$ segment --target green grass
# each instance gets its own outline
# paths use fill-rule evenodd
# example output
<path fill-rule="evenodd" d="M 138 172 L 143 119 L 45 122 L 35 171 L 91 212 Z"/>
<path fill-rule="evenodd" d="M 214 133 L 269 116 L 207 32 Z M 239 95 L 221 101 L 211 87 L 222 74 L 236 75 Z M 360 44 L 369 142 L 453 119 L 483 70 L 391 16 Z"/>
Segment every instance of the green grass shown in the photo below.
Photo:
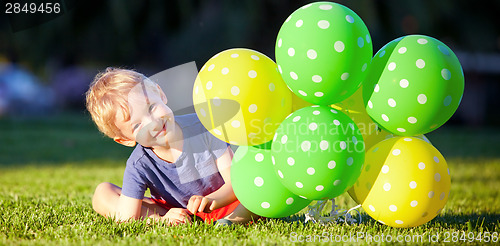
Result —
<path fill-rule="evenodd" d="M 474 234 L 500 232 L 500 198 L 499 194 L 500 180 L 500 154 L 496 153 L 499 147 L 500 129 L 469 129 L 454 127 L 445 127 L 427 135 L 446 158 L 452 174 L 452 183 L 450 199 L 441 214 L 430 222 L 419 227 L 407 229 L 396 229 L 379 224 L 363 212 L 363 222 L 359 225 L 334 224 L 326 226 L 309 223 L 303 225 L 304 211 L 289 218 L 261 220 L 246 226 L 237 226 L 233 228 L 218 228 L 200 223 L 171 227 L 160 224 L 149 224 L 138 222 L 119 224 L 97 215 L 91 208 L 91 199 L 95 186 L 99 183 L 105 181 L 121 184 L 125 162 L 131 149 L 120 146 L 100 135 L 86 116 L 70 114 L 39 119 L 20 118 L 16 119 L 0 119 L 0 245 L 46 244 L 61 245 L 89 244 L 110 245 L 120 244 L 143 245 L 197 244 L 202 245 L 226 245 L 230 244 L 245 245 L 288 245 L 301 236 L 312 235 L 309 239 L 323 245 L 324 235 L 335 240 L 335 236 L 343 236 L 348 240 L 350 233 L 355 240 L 357 233 L 374 235 L 391 235 L 395 240 L 398 235 L 421 236 L 424 242 L 429 242 L 429 236 L 440 235 L 440 243 L 449 233 L 449 241 L 456 239 L 460 244 L 462 235 Z M 337 204 L 344 209 L 356 205 L 346 193 L 337 198 Z M 458 238 L 452 238 L 453 233 L 458 233 Z M 359 243 L 367 242 L 360 238 Z"/>

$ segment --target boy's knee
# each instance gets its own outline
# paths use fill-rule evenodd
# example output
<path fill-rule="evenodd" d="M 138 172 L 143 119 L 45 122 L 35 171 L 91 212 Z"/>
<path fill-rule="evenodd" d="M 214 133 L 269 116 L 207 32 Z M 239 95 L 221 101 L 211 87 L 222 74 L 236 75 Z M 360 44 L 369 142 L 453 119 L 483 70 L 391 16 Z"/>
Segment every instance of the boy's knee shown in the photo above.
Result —
<path fill-rule="evenodd" d="M 119 187 L 118 187 L 111 183 L 105 182 L 98 184 L 95 190 L 92 200 L 92 205 L 94 210 L 96 211 L 100 210 L 101 204 L 106 203 L 105 199 L 110 199 L 112 196 L 112 194 L 119 194 L 118 191 Z"/>
<path fill-rule="evenodd" d="M 108 182 L 104 182 L 99 184 L 98 184 L 95 190 L 94 195 L 94 196 L 99 195 L 103 193 L 109 192 L 113 187 L 114 185 Z"/>

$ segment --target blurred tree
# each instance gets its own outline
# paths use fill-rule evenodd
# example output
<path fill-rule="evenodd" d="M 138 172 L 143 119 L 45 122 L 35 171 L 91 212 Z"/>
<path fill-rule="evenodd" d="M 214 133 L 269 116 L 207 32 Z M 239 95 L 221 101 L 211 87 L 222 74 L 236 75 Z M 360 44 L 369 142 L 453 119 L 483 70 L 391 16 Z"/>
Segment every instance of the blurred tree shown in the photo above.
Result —
<path fill-rule="evenodd" d="M 9 26 L 9 18 L 4 14 L 0 23 L 0 52 L 12 48 L 16 50 L 22 60 L 39 69 L 44 67 L 48 60 L 63 57 L 68 53 L 78 54 L 83 60 L 96 62 L 97 64 L 135 66 L 140 65 L 160 67 L 171 66 L 194 60 L 201 64 L 214 54 L 222 50 L 233 47 L 247 47 L 257 49 L 273 57 L 274 40 L 284 19 L 296 9 L 310 1 L 250 0 L 239 1 L 193 0 L 160 1 L 150 0 L 141 1 L 125 0 L 90 1 L 73 1 L 65 0 L 66 13 L 55 19 L 27 29 L 14 32 Z M 365 0 L 351 1 L 338 1 L 356 11 L 365 21 L 373 37 L 375 49 L 400 36 L 413 33 L 420 33 L 435 37 L 456 48 L 462 50 L 489 52 L 499 52 L 500 19 L 495 16 L 500 6 L 500 1 L 441 0 L 406 1 L 392 0 L 381 1 L 375 0 Z"/>

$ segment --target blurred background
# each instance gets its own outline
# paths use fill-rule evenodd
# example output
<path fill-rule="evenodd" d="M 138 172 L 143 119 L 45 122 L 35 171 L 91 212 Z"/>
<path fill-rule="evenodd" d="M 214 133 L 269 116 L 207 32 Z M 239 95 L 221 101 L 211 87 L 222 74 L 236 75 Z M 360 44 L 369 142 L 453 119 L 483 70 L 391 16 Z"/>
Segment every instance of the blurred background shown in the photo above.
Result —
<path fill-rule="evenodd" d="M 241 47 L 257 50 L 274 59 L 275 39 L 282 23 L 295 9 L 313 1 L 261 0 L 220 1 L 210 0 L 186 0 L 152 1 L 114 0 L 92 1 L 63 0 L 51 1 L 61 3 L 61 15 L 11 15 L 5 14 L 5 3 L 22 1 L 0 1 L 3 9 L 0 15 L 0 118 L 5 122 L 0 125 L 0 140 L 12 135 L 15 125 L 11 119 L 26 117 L 33 120 L 64 114 L 89 116 L 84 111 L 84 94 L 95 75 L 109 66 L 135 69 L 149 76 L 184 63 L 195 61 L 199 69 L 212 56 L 225 49 Z M 353 0 L 349 1 L 334 1 L 349 7 L 363 19 L 371 34 L 375 52 L 391 40 L 409 34 L 423 34 L 439 39 L 450 47 L 457 55 L 463 67 L 465 76 L 465 93 L 458 111 L 446 125 L 470 128 L 497 128 L 500 124 L 500 26 L 500 19 L 497 15 L 500 9 L 500 1 L 440 0 L 403 1 L 399 0 Z M 493 139 L 493 145 L 498 145 L 498 139 Z M 29 121 L 22 121 L 29 125 Z"/>
<path fill-rule="evenodd" d="M 0 23 L 0 115 L 25 114 L 44 114 L 62 110 L 83 110 L 83 95 L 94 75 L 108 66 L 116 66 L 135 69 L 147 75 L 152 75 L 168 68 L 192 61 L 200 67 L 213 55 L 228 48 L 243 47 L 257 50 L 274 59 L 274 49 L 275 39 L 282 23 L 294 10 L 310 1 L 258 0 L 228 1 L 202 0 L 139 1 L 127 0 L 85 1 L 59 1 L 62 6 L 60 15 L 43 16 L 29 15 L 13 16 L 2 13 Z M 500 124 L 500 103 L 496 97 L 500 89 L 500 19 L 496 15 L 500 9 L 500 1 L 440 0 L 405 1 L 395 0 L 359 0 L 355 1 L 337 1 L 353 10 L 363 19 L 371 33 L 375 52 L 388 42 L 400 36 L 411 34 L 423 34 L 437 38 L 449 46 L 459 57 L 465 73 L 466 88 L 462 103 L 451 123 L 479 126 Z M 6 3 L 16 1 L 1 1 L 4 8 Z"/>

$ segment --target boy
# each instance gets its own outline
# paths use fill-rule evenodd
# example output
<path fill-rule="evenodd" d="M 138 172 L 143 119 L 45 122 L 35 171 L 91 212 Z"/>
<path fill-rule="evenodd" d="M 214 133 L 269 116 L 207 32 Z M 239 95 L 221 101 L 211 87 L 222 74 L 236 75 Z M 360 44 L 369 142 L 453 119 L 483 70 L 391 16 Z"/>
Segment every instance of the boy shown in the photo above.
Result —
<path fill-rule="evenodd" d="M 244 208 L 235 197 L 230 180 L 230 167 L 233 153 L 226 143 L 212 136 L 202 125 L 195 114 L 176 117 L 167 105 L 167 98 L 159 86 L 141 74 L 131 70 L 108 68 L 105 72 L 97 75 L 86 94 L 86 102 L 87 108 L 100 131 L 121 145 L 132 147 L 137 145 L 129 158 L 125 169 L 122 188 L 110 183 L 102 183 L 97 186 L 92 201 L 94 210 L 104 216 L 110 216 L 119 221 L 126 221 L 132 219 L 156 219 L 174 225 L 191 221 L 190 215 L 196 215 L 206 222 L 217 221 L 221 224 L 246 223 L 257 216 Z M 150 188 L 151 198 L 143 196 L 147 188 Z"/>

